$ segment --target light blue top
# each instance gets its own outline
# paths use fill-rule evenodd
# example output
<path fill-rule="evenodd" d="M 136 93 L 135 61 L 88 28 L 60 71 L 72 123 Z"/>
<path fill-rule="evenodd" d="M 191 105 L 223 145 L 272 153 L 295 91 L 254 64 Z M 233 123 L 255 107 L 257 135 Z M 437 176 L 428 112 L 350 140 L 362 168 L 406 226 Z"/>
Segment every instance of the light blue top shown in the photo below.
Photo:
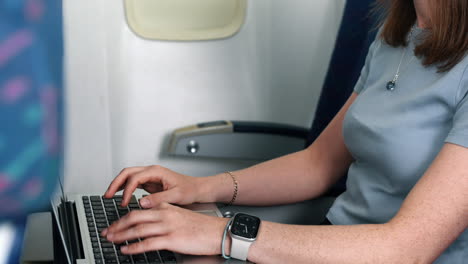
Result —
<path fill-rule="evenodd" d="M 359 94 L 347 113 L 343 125 L 343 131 L 345 143 L 355 160 L 349 168 L 347 184 L 347 190 L 336 199 L 327 216 L 331 223 L 338 225 L 346 225 L 368 223 L 384 223 L 389 221 L 398 211 L 406 196 L 425 172 L 446 142 L 468 147 L 468 75 L 467 70 L 468 56 L 447 73 L 437 73 L 437 67 L 424 67 L 419 58 L 415 57 L 413 51 L 416 43 L 424 33 L 421 29 L 415 29 L 406 54 L 402 61 L 399 78 L 393 91 L 386 90 L 386 84 L 393 79 L 405 49 L 404 47 L 393 48 L 379 38 L 371 45 L 361 76 L 355 87 L 355 92 Z M 468 231 L 465 231 L 435 263 L 468 263 Z"/>

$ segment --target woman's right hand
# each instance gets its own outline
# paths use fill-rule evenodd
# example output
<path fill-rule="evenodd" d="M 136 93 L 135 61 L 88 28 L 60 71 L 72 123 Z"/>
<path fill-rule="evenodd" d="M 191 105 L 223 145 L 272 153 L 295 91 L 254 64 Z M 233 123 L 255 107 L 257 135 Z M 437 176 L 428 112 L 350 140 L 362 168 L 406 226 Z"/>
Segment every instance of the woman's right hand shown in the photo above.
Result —
<path fill-rule="evenodd" d="M 116 178 L 112 181 L 104 195 L 105 198 L 110 198 L 114 196 L 116 192 L 123 190 L 122 206 L 127 206 L 134 191 L 138 188 L 145 190 L 151 194 L 140 200 L 140 205 L 144 208 L 151 208 L 158 205 L 163 202 L 181 205 L 186 205 L 194 203 L 212 202 L 209 197 L 205 197 L 207 192 L 201 189 L 206 188 L 207 177 L 201 178 L 193 177 L 177 173 L 169 169 L 155 165 L 142 167 L 131 167 L 123 169 Z"/>

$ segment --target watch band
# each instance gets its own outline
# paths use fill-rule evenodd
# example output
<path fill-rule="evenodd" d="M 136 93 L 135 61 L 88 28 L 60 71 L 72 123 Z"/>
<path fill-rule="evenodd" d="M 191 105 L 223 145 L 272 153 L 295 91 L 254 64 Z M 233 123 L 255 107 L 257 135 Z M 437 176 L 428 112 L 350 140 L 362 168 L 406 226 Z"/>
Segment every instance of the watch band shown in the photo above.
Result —
<path fill-rule="evenodd" d="M 241 260 L 247 260 L 249 249 L 251 245 L 254 242 L 249 241 L 245 241 L 232 237 L 231 244 L 231 249 L 230 256 L 233 258 Z"/>

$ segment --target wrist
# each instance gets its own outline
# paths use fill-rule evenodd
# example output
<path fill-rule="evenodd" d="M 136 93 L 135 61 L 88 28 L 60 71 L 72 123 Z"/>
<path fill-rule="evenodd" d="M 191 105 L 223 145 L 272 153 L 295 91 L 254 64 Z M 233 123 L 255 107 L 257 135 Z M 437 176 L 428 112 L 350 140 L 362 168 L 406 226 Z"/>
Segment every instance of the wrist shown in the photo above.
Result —
<path fill-rule="evenodd" d="M 198 202 L 203 203 L 211 203 L 215 202 L 228 203 L 232 199 L 233 185 L 231 177 L 226 173 L 216 175 L 207 177 L 198 178 L 199 180 L 198 184 L 200 192 L 198 197 L 200 198 Z"/>
<path fill-rule="evenodd" d="M 261 221 L 258 217 L 251 215 L 243 213 L 236 213 L 229 221 L 226 226 L 223 233 L 222 249 L 226 250 L 226 239 L 228 234 L 231 239 L 229 248 L 230 248 L 229 253 L 224 251 L 222 255 L 227 259 L 233 258 L 244 261 L 249 258 L 249 252 L 252 245 L 256 242 L 259 232 L 261 225 Z"/>
<path fill-rule="evenodd" d="M 222 253 L 223 237 L 224 231 L 229 222 L 230 218 L 219 218 L 219 224 L 216 229 L 216 234 L 214 237 L 213 241 L 215 248 L 216 255 L 221 255 Z M 229 234 L 227 234 L 224 241 L 224 252 L 227 256 L 228 255 L 230 254 L 231 246 L 231 242 L 232 244 L 231 238 Z"/>

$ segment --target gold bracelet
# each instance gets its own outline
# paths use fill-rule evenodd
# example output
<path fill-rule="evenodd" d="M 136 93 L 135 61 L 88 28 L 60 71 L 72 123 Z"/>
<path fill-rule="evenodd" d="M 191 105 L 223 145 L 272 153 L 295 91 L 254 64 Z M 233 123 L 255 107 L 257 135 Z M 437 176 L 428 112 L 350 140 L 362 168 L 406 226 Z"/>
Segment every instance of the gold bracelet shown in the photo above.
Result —
<path fill-rule="evenodd" d="M 232 205 L 235 201 L 237 197 L 238 191 L 238 183 L 236 179 L 236 178 L 232 172 L 228 171 L 225 172 L 230 175 L 233 181 L 234 185 L 234 191 L 233 196 L 231 200 L 227 205 L 228 206 Z"/>

